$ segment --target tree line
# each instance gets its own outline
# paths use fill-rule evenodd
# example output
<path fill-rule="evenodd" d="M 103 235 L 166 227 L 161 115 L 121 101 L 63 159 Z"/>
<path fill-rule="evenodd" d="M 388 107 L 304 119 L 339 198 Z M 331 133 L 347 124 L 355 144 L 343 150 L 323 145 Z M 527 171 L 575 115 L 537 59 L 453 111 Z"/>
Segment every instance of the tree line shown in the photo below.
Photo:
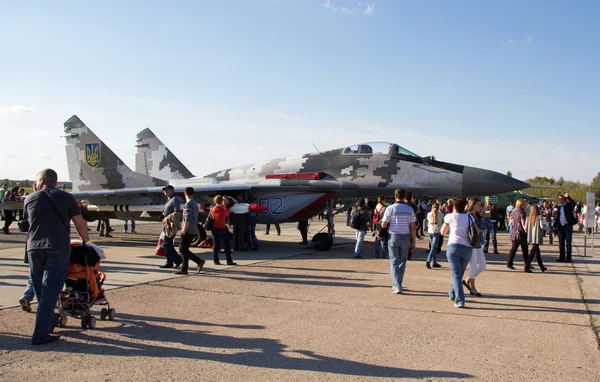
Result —
<path fill-rule="evenodd" d="M 600 199 L 600 171 L 593 179 L 591 183 L 586 183 L 575 181 L 565 180 L 562 176 L 557 179 L 552 177 L 538 176 L 524 180 L 533 187 L 523 191 L 529 194 L 537 197 L 555 200 L 558 195 L 568 192 L 573 199 L 584 204 L 586 201 L 586 193 L 591 191 L 595 193 L 597 202 Z"/>

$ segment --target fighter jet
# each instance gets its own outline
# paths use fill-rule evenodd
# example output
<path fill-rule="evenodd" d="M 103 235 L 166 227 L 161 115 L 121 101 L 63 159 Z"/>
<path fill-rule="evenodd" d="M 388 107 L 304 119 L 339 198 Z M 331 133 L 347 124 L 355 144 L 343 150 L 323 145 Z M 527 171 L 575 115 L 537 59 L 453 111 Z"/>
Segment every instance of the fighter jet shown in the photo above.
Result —
<path fill-rule="evenodd" d="M 172 184 L 179 195 L 187 186 L 194 187 L 199 202 L 208 201 L 216 194 L 228 195 L 267 207 L 258 217 L 258 223 L 276 223 L 306 220 L 327 206 L 332 211 L 334 199 L 385 196 L 391 197 L 396 188 L 404 188 L 419 196 L 465 196 L 501 193 L 529 187 L 526 183 L 493 171 L 438 161 L 431 157 L 422 157 L 394 143 L 380 142 L 359 144 L 328 151 L 272 160 L 218 171 L 202 177 L 192 177 L 190 172 L 157 138 L 142 134 L 138 135 L 138 149 L 136 169 L 142 170 L 141 159 L 145 161 L 145 175 L 132 171 L 75 115 L 64 123 L 67 156 L 70 178 L 73 183 L 73 194 L 85 207 L 84 214 L 89 219 L 97 219 L 100 213 L 105 217 L 129 220 L 157 219 L 165 200 L 161 189 L 167 184 Z M 328 238 L 334 235 L 333 224 L 330 220 Z M 139 155 L 145 151 L 144 158 Z"/>

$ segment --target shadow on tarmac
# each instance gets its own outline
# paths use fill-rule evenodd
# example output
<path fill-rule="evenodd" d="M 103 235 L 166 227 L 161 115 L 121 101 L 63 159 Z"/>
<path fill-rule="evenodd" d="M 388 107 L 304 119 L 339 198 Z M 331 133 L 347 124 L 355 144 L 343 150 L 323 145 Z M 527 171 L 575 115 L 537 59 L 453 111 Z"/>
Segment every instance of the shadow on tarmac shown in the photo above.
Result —
<path fill-rule="evenodd" d="M 222 327 L 236 329 L 263 330 L 263 326 L 216 324 L 167 318 L 132 315 L 121 313 L 117 319 L 120 326 L 104 328 L 95 331 L 61 330 L 63 338 L 80 340 L 84 342 L 61 341 L 37 348 L 30 346 L 28 337 L 5 333 L 0 333 L 0 350 L 11 350 L 48 351 L 79 354 L 105 355 L 126 357 L 137 356 L 160 358 L 180 358 L 212 361 L 251 367 L 271 369 L 310 371 L 355 376 L 398 378 L 474 378 L 469 374 L 449 371 L 427 370 L 417 370 L 375 365 L 326 356 L 307 350 L 294 350 L 274 339 L 264 338 L 252 338 L 217 335 L 201 328 L 206 327 Z M 188 325 L 199 328 L 195 330 L 183 330 L 154 323 Z M 119 335 L 127 340 L 94 336 L 94 331 Z M 181 345 L 188 347 L 202 347 L 203 351 L 179 347 Z M 152 343 L 140 343 L 140 341 L 151 341 Z M 215 351 L 206 351 L 209 347 Z"/>

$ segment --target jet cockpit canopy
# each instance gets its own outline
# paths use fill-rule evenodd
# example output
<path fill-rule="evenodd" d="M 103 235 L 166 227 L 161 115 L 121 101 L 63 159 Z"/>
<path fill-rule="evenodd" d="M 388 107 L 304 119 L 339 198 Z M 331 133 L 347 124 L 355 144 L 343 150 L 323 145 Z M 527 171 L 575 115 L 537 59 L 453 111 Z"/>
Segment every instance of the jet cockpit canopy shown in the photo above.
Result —
<path fill-rule="evenodd" d="M 347 155 L 385 155 L 394 158 L 412 157 L 417 158 L 421 158 L 420 156 L 396 144 L 388 142 L 371 142 L 367 143 L 363 143 L 347 147 L 342 150 L 342 154 Z"/>

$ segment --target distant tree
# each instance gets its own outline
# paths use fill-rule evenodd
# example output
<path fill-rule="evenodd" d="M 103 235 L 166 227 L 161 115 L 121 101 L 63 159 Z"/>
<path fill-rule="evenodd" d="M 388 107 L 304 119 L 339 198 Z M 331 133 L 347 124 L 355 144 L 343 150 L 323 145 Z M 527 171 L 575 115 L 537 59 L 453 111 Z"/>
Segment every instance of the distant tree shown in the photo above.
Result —
<path fill-rule="evenodd" d="M 558 179 L 557 184 L 558 186 L 562 187 L 564 185 L 565 181 L 563 177 L 562 176 Z"/>
<path fill-rule="evenodd" d="M 513 176 L 511 171 L 507 171 L 506 175 L 510 177 L 512 177 Z"/>
<path fill-rule="evenodd" d="M 600 172 L 598 172 L 597 176 L 593 178 L 592 182 L 590 187 L 591 191 L 595 193 L 597 198 L 600 196 Z"/>

